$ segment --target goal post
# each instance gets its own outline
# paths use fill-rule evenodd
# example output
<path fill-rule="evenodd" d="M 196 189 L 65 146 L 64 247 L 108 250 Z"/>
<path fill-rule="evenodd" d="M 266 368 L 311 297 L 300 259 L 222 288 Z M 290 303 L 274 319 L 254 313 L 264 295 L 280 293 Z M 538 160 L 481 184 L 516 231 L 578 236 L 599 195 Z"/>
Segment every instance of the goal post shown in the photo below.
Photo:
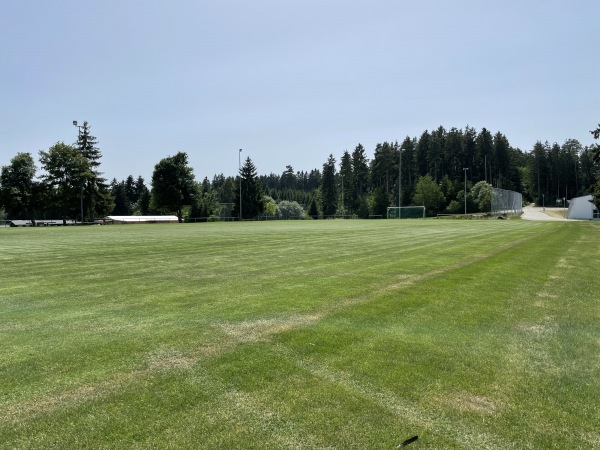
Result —
<path fill-rule="evenodd" d="M 425 218 L 426 214 L 426 210 L 425 206 L 408 206 L 404 207 L 387 207 L 387 219 L 400 219 L 421 218 Z"/>

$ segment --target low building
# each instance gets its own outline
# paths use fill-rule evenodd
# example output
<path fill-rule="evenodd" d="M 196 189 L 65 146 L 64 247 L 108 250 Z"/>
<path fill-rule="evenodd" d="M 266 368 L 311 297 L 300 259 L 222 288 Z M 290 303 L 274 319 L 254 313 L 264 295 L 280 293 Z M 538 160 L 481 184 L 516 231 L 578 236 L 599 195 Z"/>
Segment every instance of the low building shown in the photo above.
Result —
<path fill-rule="evenodd" d="M 68 219 L 38 219 L 34 221 L 30 220 L 9 220 L 8 222 L 10 227 L 17 227 L 40 226 L 54 226 L 71 225 L 75 225 L 78 223 L 74 220 Z"/>
<path fill-rule="evenodd" d="M 9 220 L 8 223 L 10 227 L 26 227 L 33 226 L 33 224 L 31 220 Z"/>
<path fill-rule="evenodd" d="M 570 200 L 567 216 L 568 219 L 588 220 L 592 220 L 594 217 L 598 217 L 598 211 L 593 201 L 592 195 L 585 195 L 587 196 L 577 197 Z"/>
<path fill-rule="evenodd" d="M 173 215 L 155 216 L 114 216 L 113 215 L 105 217 L 105 223 L 120 224 L 133 224 L 138 223 L 142 224 L 155 223 L 179 223 L 178 217 Z"/>

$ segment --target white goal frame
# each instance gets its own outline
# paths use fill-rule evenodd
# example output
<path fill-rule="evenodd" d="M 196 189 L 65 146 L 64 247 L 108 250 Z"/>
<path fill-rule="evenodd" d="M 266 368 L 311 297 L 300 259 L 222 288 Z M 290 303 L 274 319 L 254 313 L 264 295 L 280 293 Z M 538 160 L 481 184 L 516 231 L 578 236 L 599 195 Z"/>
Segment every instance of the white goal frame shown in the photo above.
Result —
<path fill-rule="evenodd" d="M 403 214 L 403 211 L 413 210 L 419 210 L 423 211 L 420 218 L 426 218 L 426 210 L 425 206 L 407 206 L 403 207 L 387 207 L 387 219 L 397 219 L 416 218 L 414 214 L 409 215 L 407 214 Z"/>

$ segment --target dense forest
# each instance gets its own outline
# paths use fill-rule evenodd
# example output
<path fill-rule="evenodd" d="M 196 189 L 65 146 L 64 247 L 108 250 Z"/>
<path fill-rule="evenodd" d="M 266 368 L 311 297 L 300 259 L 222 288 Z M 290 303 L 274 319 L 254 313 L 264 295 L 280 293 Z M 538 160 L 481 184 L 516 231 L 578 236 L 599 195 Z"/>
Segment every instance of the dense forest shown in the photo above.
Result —
<path fill-rule="evenodd" d="M 38 154 L 42 175 L 37 176 L 38 168 L 31 153 L 19 153 L 2 169 L 0 179 L 0 218 L 40 220 L 50 218 L 72 219 L 89 222 L 107 215 L 177 214 L 181 219 L 198 220 L 205 218 L 245 218 L 276 217 L 281 218 L 350 216 L 364 218 L 385 215 L 388 206 L 426 205 L 428 214 L 486 211 L 490 204 L 482 200 L 482 195 L 492 187 L 521 192 L 525 201 L 548 206 L 562 206 L 570 198 L 595 192 L 600 199 L 599 145 L 584 146 L 576 140 L 568 139 L 562 144 L 538 141 L 527 151 L 512 147 L 504 133 L 468 127 L 447 129 L 442 127 L 399 141 L 378 143 L 370 156 L 361 144 L 338 155 L 330 154 L 319 169 L 296 170 L 289 164 L 281 173 L 259 174 L 251 159 L 247 157 L 237 177 L 216 174 L 212 179 L 196 180 L 184 152 L 157 161 L 149 188 L 143 178 L 131 175 L 124 180 L 107 180 L 99 169 L 101 157 L 97 139 L 91 135 L 87 121 L 80 128 L 78 139 L 72 146 L 59 142 Z M 599 133 L 597 129 L 591 132 L 597 140 Z"/>

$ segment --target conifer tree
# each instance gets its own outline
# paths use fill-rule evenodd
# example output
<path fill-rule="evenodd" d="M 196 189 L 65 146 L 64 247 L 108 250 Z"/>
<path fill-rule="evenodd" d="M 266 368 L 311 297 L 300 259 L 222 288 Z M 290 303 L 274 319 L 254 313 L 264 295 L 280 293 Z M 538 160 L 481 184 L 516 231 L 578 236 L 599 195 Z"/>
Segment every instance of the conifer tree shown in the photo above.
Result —
<path fill-rule="evenodd" d="M 240 170 L 241 188 L 241 215 L 242 219 L 254 219 L 264 212 L 263 193 L 259 181 L 256 168 L 251 160 L 248 156 Z M 232 214 L 236 217 L 240 217 L 240 196 L 239 189 L 236 189 L 235 198 Z"/>
<path fill-rule="evenodd" d="M 493 145 L 495 168 L 494 167 L 496 183 L 498 188 L 507 189 L 511 190 L 515 188 L 510 181 L 509 177 L 510 173 L 510 148 L 508 140 L 502 133 L 499 132 L 494 135 Z"/>
<path fill-rule="evenodd" d="M 374 158 L 371 162 L 371 175 L 372 185 L 375 187 L 384 187 L 386 194 L 389 197 L 392 191 L 394 183 L 398 175 L 398 161 L 396 157 L 396 150 L 393 145 L 385 141 L 383 144 L 377 144 L 374 155 Z"/>
<path fill-rule="evenodd" d="M 597 177 L 597 181 L 593 187 L 592 185 L 593 193 L 593 197 L 594 203 L 600 211 L 600 171 L 598 171 Z M 591 148 L 592 161 L 598 165 L 600 162 L 600 146 L 596 144 Z M 598 127 L 594 130 L 590 131 L 596 140 L 600 138 L 600 124 L 598 124 Z"/>
<path fill-rule="evenodd" d="M 111 183 L 111 189 L 112 195 L 114 199 L 114 207 L 111 213 L 113 215 L 119 215 L 119 216 L 131 214 L 131 202 L 127 195 L 125 182 L 119 182 L 114 178 Z"/>
<path fill-rule="evenodd" d="M 416 151 L 417 176 L 423 176 L 428 173 L 429 163 L 428 158 L 430 153 L 431 137 L 429 133 L 426 129 L 421 135 L 418 141 Z"/>
<path fill-rule="evenodd" d="M 346 150 L 344 152 L 340 162 L 340 184 L 341 188 L 340 197 L 340 207 L 348 211 L 354 211 L 354 201 L 356 197 L 354 191 L 354 184 L 352 166 L 352 159 L 350 153 Z"/>
<path fill-rule="evenodd" d="M 369 173 L 368 160 L 366 156 L 364 147 L 359 143 L 352 154 L 352 170 L 354 186 L 354 191 L 357 199 L 361 199 L 367 195 L 369 187 Z"/>
<path fill-rule="evenodd" d="M 80 155 L 88 160 L 91 171 L 91 175 L 85 182 L 83 195 L 84 211 L 85 220 L 91 221 L 96 217 L 103 216 L 111 211 L 114 207 L 114 200 L 110 194 L 109 187 L 106 179 L 102 177 L 103 173 L 99 171 L 100 161 L 102 155 L 100 150 L 97 146 L 98 143 L 97 138 L 90 133 L 90 127 L 87 121 L 84 121 L 83 126 L 80 127 L 77 141 L 74 146 L 79 151 Z"/>
<path fill-rule="evenodd" d="M 484 173 L 483 179 L 488 183 L 492 184 L 492 178 L 491 174 L 493 159 L 493 139 L 491 134 L 486 128 L 482 128 L 476 139 L 476 153 L 479 160 L 483 161 L 484 165 Z"/>
<path fill-rule="evenodd" d="M 318 208 L 314 199 L 315 198 L 311 199 L 308 210 L 308 216 L 314 219 L 318 219 L 319 215 Z"/>
<path fill-rule="evenodd" d="M 414 184 L 418 176 L 415 161 L 416 163 L 416 156 L 415 151 L 416 143 L 416 139 L 412 139 L 407 136 L 404 140 L 400 147 L 401 151 L 401 158 L 402 166 L 401 170 L 402 196 L 402 203 L 403 205 L 407 203 L 407 199 L 411 197 L 414 189 Z"/>
<path fill-rule="evenodd" d="M 328 160 L 323 166 L 323 171 L 321 179 L 320 192 L 321 211 L 325 217 L 335 215 L 337 207 L 337 191 L 335 179 L 335 174 L 336 170 L 335 165 L 336 161 L 332 154 L 330 154 Z"/>
<path fill-rule="evenodd" d="M 281 189 L 296 189 L 297 180 L 292 165 L 287 165 L 285 170 L 282 174 L 280 180 L 280 185 Z"/>

